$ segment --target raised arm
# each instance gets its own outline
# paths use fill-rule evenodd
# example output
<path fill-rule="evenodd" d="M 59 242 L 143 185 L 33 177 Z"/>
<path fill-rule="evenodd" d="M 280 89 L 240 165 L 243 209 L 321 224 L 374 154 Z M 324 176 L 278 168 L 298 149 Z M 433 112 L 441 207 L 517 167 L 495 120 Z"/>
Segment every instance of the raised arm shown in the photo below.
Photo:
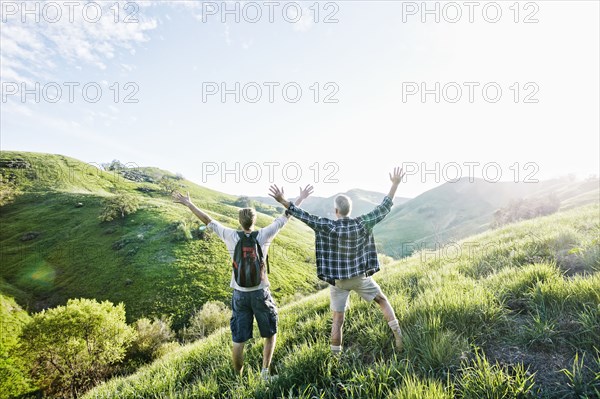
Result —
<path fill-rule="evenodd" d="M 207 225 L 212 221 L 211 217 L 194 205 L 190 198 L 189 193 L 185 196 L 178 192 L 174 192 L 172 195 L 175 203 L 179 203 L 184 205 L 190 209 L 201 221 Z"/>
<path fill-rule="evenodd" d="M 309 184 L 303 190 L 301 186 L 300 189 L 300 193 L 294 204 L 297 207 L 301 205 L 301 203 L 313 193 L 313 186 Z"/>
<path fill-rule="evenodd" d="M 385 218 L 390 211 L 393 204 L 393 199 L 399 184 L 404 176 L 403 169 L 396 167 L 392 173 L 390 173 L 390 178 L 392 185 L 388 194 L 384 199 L 383 202 L 372 211 L 358 218 L 369 228 L 371 228 Z"/>
<path fill-rule="evenodd" d="M 274 185 L 271 186 L 269 195 L 286 208 L 290 214 L 306 224 L 314 230 L 326 232 L 330 232 L 335 229 L 333 222 L 329 219 L 312 215 L 291 203 L 285 199 L 283 189 Z M 300 195 L 296 202 L 297 203 L 305 198 L 312 193 L 313 188 L 309 185 L 303 190 L 301 189 Z"/>
<path fill-rule="evenodd" d="M 392 181 L 392 185 L 388 194 L 388 197 L 393 200 L 395 196 L 396 191 L 401 181 L 405 174 L 402 168 L 395 167 L 393 173 L 394 174 L 390 173 L 390 180 Z"/>

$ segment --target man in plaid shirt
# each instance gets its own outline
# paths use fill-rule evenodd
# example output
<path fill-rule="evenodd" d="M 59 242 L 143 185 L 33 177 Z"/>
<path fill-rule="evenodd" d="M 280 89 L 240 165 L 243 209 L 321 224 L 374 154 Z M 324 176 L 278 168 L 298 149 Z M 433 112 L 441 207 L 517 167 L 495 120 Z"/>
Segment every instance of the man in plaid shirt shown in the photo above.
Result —
<path fill-rule="evenodd" d="M 379 286 L 370 276 L 380 270 L 372 229 L 379 222 L 390 212 L 397 187 L 404 175 L 401 168 L 396 168 L 390 176 L 392 187 L 382 203 L 372 211 L 356 218 L 350 218 L 351 200 L 343 194 L 335 198 L 335 210 L 337 221 L 312 215 L 284 199 L 284 192 L 275 185 L 271 187 L 270 195 L 287 209 L 287 213 L 299 219 L 315 231 L 317 268 L 318 277 L 330 284 L 330 305 L 333 315 L 331 338 L 331 349 L 336 354 L 342 351 L 342 330 L 345 312 L 348 308 L 350 291 L 355 291 L 364 299 L 368 301 L 374 300 L 380 307 L 395 337 L 396 346 L 399 351 L 402 347 L 402 334 L 393 309 Z M 307 192 L 312 194 L 312 186 Z"/>

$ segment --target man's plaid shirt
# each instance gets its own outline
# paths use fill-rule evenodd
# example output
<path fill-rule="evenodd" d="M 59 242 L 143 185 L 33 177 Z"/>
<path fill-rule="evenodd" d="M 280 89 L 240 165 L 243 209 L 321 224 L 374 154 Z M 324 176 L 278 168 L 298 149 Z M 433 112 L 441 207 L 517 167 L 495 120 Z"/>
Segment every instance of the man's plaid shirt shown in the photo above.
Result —
<path fill-rule="evenodd" d="M 393 204 L 392 199 L 386 196 L 381 204 L 369 213 L 355 218 L 343 218 L 335 220 L 315 216 L 291 204 L 287 212 L 306 224 L 315 231 L 316 241 L 316 259 L 318 278 L 335 286 L 335 280 L 348 279 L 360 275 L 370 276 L 380 270 L 372 231 L 373 227 L 389 213 Z"/>

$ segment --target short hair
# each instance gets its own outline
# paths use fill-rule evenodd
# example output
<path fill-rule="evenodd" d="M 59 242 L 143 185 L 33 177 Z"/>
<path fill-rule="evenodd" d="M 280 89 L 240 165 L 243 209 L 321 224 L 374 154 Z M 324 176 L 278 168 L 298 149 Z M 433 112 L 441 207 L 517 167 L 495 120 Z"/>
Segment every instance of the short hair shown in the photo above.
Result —
<path fill-rule="evenodd" d="M 249 229 L 255 224 L 257 215 L 255 210 L 251 208 L 243 208 L 239 210 L 239 221 L 242 227 L 242 228 L 247 230 Z"/>
<path fill-rule="evenodd" d="M 342 216 L 348 216 L 350 213 L 352 209 L 352 202 L 350 198 L 348 196 L 344 195 L 339 195 L 335 198 L 334 205 L 335 207 Z"/>

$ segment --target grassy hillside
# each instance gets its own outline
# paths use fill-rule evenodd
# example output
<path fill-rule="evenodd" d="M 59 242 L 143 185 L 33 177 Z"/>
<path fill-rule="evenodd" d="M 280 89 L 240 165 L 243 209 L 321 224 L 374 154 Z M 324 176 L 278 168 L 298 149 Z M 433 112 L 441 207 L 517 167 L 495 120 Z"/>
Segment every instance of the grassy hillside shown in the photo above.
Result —
<path fill-rule="evenodd" d="M 432 248 L 438 243 L 442 244 L 486 231 L 494 220 L 493 214 L 496 210 L 507 205 L 512 200 L 520 198 L 545 198 L 553 194 L 561 201 L 561 209 L 587 204 L 600 202 L 600 184 L 598 180 L 576 181 L 568 178 L 545 181 L 537 183 L 490 182 L 480 179 L 470 182 L 466 177 L 454 183 L 449 182 L 426 192 L 399 206 L 394 206 L 391 213 L 375 228 L 376 239 L 380 246 L 380 251 L 396 258 L 410 255 L 415 248 Z"/>
<path fill-rule="evenodd" d="M 331 356 L 328 343 L 330 324 L 327 290 L 280 308 L 281 327 L 275 351 L 273 370 L 279 377 L 268 385 L 259 378 L 262 342 L 253 340 L 246 351 L 246 375 L 239 381 L 232 373 L 230 362 L 231 348 L 230 335 L 227 329 L 169 354 L 131 376 L 112 380 L 90 391 L 85 398 L 205 398 L 220 397 L 243 398 L 345 398 L 586 398 L 598 397 L 600 388 L 600 207 L 595 204 L 519 223 L 471 237 L 437 254 L 419 253 L 390 265 L 375 276 L 395 308 L 405 337 L 405 351 L 394 354 L 391 333 L 374 304 L 359 300 L 354 294 L 345 325 L 344 351 L 340 358 Z"/>
<path fill-rule="evenodd" d="M 227 303 L 230 297 L 229 281 L 231 273 L 229 256 L 223 243 L 212 232 L 199 237 L 199 221 L 183 206 L 174 204 L 158 183 L 163 176 L 182 191 L 189 191 L 195 203 L 217 220 L 233 228 L 238 228 L 236 198 L 194 184 L 171 173 L 154 168 L 139 168 L 127 171 L 128 179 L 116 171 L 108 172 L 72 158 L 58 155 L 2 151 L 0 157 L 0 167 L 3 189 L 12 187 L 16 198 L 0 208 L 0 261 L 0 292 L 14 298 L 31 312 L 66 303 L 68 298 L 84 297 L 125 303 L 129 321 L 145 316 L 171 315 L 174 319 L 174 327 L 180 327 L 190 314 L 208 300 L 219 300 Z M 311 231 L 299 222 L 292 220 L 277 237 L 270 250 L 271 273 L 270 278 L 277 299 L 299 292 L 314 292 L 318 284 L 314 271 L 313 238 Z M 102 222 L 98 219 L 105 199 L 117 192 L 129 193 L 139 199 L 141 206 L 136 213 L 112 222 Z M 269 214 L 259 213 L 257 226 L 266 226 L 277 214 L 274 208 L 264 207 Z"/>

